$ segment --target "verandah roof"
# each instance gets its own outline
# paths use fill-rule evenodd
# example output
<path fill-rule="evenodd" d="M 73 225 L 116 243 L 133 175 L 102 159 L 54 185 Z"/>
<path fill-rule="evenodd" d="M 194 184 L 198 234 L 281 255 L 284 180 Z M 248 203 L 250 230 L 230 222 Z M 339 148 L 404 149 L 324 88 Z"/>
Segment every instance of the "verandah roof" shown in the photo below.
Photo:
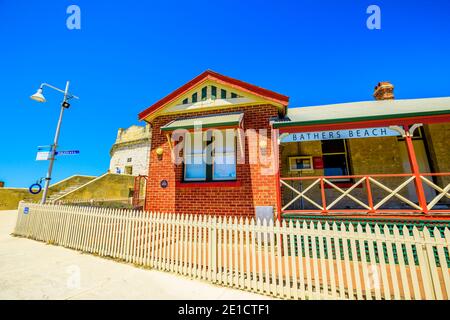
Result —
<path fill-rule="evenodd" d="M 295 108 L 288 109 L 287 117 L 273 121 L 273 128 L 307 126 L 322 124 L 329 124 L 375 120 L 428 116 L 441 115 L 450 115 L 450 97 L 444 97 L 440 98 L 413 99 L 395 100 L 369 101 L 315 106 Z"/>
<path fill-rule="evenodd" d="M 240 112 L 241 113 L 230 113 L 199 117 L 194 117 L 185 119 L 175 120 L 167 124 L 160 129 L 163 131 L 172 131 L 178 129 L 193 129 L 198 126 L 204 128 L 227 127 L 240 126 L 244 114 Z"/>

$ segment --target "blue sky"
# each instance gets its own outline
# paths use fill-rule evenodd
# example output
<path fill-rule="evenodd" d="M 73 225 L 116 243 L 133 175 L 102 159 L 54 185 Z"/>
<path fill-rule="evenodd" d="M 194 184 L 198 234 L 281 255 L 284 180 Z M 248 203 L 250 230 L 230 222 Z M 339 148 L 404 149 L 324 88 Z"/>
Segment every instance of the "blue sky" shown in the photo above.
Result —
<path fill-rule="evenodd" d="M 241 1 L 228 0 L 206 1 L 88 1 L 84 0 L 24 1 L 0 0 L 0 95 L 2 146 L 0 150 L 0 181 L 11 187 L 26 187 L 45 175 L 48 163 L 35 161 L 37 145 L 51 144 L 59 111 L 60 94 L 46 90 L 47 103 L 40 104 L 28 99 L 42 81 L 61 87 L 70 79 L 72 92 L 80 97 L 65 114 L 60 140 L 60 150 L 81 150 L 80 156 L 62 157 L 55 163 L 53 183 L 75 173 L 97 175 L 106 172 L 109 162 L 109 150 L 115 139 L 118 128 L 137 124 L 137 113 L 205 70 L 210 69 L 291 96 L 290 107 L 365 100 L 370 100 L 373 88 L 378 81 L 388 80 L 394 82 L 396 98 L 410 98 L 450 96 L 450 4 L 447 0 L 423 1 L 362 0 L 348 1 Z M 66 7 L 76 3 L 81 9 L 81 30 L 69 30 L 66 26 Z M 381 8 L 381 30 L 366 29 L 366 8 L 374 3 Z"/>

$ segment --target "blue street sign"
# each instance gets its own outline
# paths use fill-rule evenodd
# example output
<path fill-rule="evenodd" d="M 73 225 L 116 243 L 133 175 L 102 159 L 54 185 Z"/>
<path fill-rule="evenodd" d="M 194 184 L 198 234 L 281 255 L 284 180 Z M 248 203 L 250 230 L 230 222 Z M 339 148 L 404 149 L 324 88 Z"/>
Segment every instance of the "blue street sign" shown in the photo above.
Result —
<path fill-rule="evenodd" d="M 24 207 L 23 212 L 24 214 L 28 214 L 29 212 L 29 207 Z"/>
<path fill-rule="evenodd" d="M 78 150 L 71 150 L 67 151 L 58 151 L 57 150 L 56 155 L 76 155 L 80 153 L 80 151 Z"/>

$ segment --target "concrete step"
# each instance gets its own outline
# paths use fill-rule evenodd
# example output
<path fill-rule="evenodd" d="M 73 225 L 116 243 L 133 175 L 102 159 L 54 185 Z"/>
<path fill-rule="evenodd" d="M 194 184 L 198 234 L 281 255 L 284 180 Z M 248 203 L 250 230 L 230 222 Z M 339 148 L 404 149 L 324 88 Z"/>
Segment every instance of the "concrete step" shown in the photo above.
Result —
<path fill-rule="evenodd" d="M 84 185 L 85 184 L 77 184 L 72 186 L 71 186 L 56 193 L 55 193 L 48 197 L 48 200 L 52 201 L 53 200 L 58 198 L 70 192 L 75 190 Z"/>

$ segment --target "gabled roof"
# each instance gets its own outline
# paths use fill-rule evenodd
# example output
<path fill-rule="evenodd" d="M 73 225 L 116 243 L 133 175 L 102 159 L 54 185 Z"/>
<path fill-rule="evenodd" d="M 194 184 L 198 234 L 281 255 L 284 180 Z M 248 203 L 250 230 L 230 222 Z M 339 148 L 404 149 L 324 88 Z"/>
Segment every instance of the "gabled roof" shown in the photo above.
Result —
<path fill-rule="evenodd" d="M 415 99 L 368 101 L 327 105 L 295 108 L 290 108 L 285 119 L 278 119 L 272 123 L 274 128 L 307 126 L 325 124 L 331 124 L 366 121 L 386 119 L 397 119 L 415 117 L 419 117 L 443 115 L 450 115 L 450 97 L 443 97 L 439 98 L 431 98 Z"/>
<path fill-rule="evenodd" d="M 185 93 L 192 89 L 192 88 L 205 81 L 210 80 L 217 82 L 260 97 L 276 103 L 283 106 L 285 109 L 288 104 L 289 97 L 251 84 L 246 82 L 229 77 L 210 70 L 207 70 L 201 74 L 177 89 L 165 97 L 155 103 L 143 111 L 138 114 L 139 120 L 143 120 L 153 113 L 159 110 Z"/>

